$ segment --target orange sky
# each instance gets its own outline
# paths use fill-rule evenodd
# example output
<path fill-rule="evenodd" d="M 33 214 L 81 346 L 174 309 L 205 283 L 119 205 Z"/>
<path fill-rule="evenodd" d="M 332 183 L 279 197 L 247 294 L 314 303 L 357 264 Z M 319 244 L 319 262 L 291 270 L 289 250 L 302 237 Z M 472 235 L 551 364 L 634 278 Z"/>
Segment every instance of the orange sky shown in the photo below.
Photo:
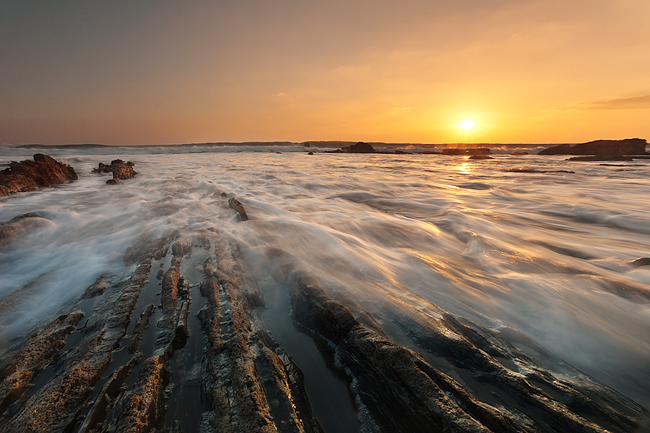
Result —
<path fill-rule="evenodd" d="M 193 1 L 171 0 L 114 1 L 110 2 L 2 0 L 0 14 L 0 143 L 56 143 L 148 144 L 228 141 L 333 140 L 442 143 L 447 142 L 579 142 L 602 138 L 650 137 L 650 2 L 643 0 L 482 0 L 374 1 L 334 0 L 327 2 L 288 0 Z M 458 126 L 464 119 L 472 119 L 477 126 L 468 132 Z"/>

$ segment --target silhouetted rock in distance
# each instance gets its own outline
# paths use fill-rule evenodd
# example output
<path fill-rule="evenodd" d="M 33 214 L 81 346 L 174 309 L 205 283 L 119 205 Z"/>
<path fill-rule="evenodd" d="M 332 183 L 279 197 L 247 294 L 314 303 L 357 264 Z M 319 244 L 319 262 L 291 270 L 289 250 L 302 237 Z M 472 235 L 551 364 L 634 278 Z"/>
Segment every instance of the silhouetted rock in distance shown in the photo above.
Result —
<path fill-rule="evenodd" d="M 369 144 L 364 142 L 359 142 L 351 146 L 341 149 L 343 150 L 347 153 L 375 153 L 375 150 L 372 145 Z"/>
<path fill-rule="evenodd" d="M 550 147 L 539 152 L 538 155 L 598 155 L 602 156 L 607 155 L 646 155 L 645 149 L 648 142 L 644 139 L 634 138 L 633 139 L 613 140 L 600 140 L 574 145 L 564 144 Z"/>
<path fill-rule="evenodd" d="M 7 168 L 0 172 L 0 196 L 6 196 L 13 193 L 31 191 L 37 190 L 42 187 L 48 187 L 59 184 L 78 179 L 77 175 L 72 167 L 58 162 L 49 156 L 41 154 L 34 154 L 34 161 L 26 160 L 19 162 L 12 161 Z"/>
<path fill-rule="evenodd" d="M 489 155 L 491 152 L 489 148 L 449 148 L 447 149 L 443 149 L 442 152 L 443 155 Z"/>

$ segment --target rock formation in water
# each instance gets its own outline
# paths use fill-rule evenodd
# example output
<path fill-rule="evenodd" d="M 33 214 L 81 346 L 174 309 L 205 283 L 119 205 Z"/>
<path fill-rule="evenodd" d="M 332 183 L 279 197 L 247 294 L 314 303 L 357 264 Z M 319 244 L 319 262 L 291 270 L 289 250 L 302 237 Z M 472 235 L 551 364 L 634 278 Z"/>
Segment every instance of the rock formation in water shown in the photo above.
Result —
<path fill-rule="evenodd" d="M 52 186 L 79 179 L 77 175 L 72 167 L 61 163 L 49 156 L 41 154 L 34 154 L 33 161 L 27 160 L 19 162 L 12 161 L 6 169 L 0 171 L 0 196 L 6 196 L 13 193 L 38 190 L 39 188 Z"/>
<path fill-rule="evenodd" d="M 347 153 L 375 153 L 375 148 L 374 150 L 373 146 L 368 143 L 363 142 L 359 142 L 355 144 L 347 147 L 342 148 L 343 151 Z"/>
<path fill-rule="evenodd" d="M 573 145 L 565 144 L 550 147 L 539 152 L 538 155 L 583 155 L 606 156 L 645 155 L 645 149 L 647 144 L 647 140 L 636 138 L 631 139 L 615 140 L 600 140 Z"/>
<path fill-rule="evenodd" d="M 442 155 L 464 155 L 462 156 L 470 155 L 474 156 L 475 155 L 489 155 L 492 151 L 488 148 L 447 148 L 442 150 Z"/>
<path fill-rule="evenodd" d="M 133 169 L 134 163 L 130 161 L 125 163 L 122 159 L 117 159 L 112 161 L 109 165 L 103 163 L 99 163 L 97 169 L 93 169 L 93 173 L 112 173 L 114 178 L 107 180 L 106 184 L 117 184 L 121 180 L 129 179 L 138 173 Z"/>
<path fill-rule="evenodd" d="M 13 241 L 18 239 L 22 236 L 37 228 L 46 226 L 53 223 L 39 215 L 33 213 L 22 214 L 6 222 L 0 222 L 0 249 L 1 249 Z"/>
<path fill-rule="evenodd" d="M 189 234 L 174 232 L 160 238 L 144 234 L 125 252 L 124 260 L 131 270 L 125 275 L 107 269 L 81 296 L 74 306 L 12 341 L 0 360 L 0 430 L 4 433 L 56 432 L 107 433 L 137 432 L 318 433 L 324 432 L 314 414 L 304 386 L 304 374 L 259 318 L 266 301 L 236 242 L 213 228 Z M 541 367 L 505 339 L 506 331 L 495 332 L 431 305 L 432 315 L 400 304 L 390 314 L 392 328 L 404 330 L 405 339 L 399 344 L 390 340 L 372 314 L 345 298 L 338 299 L 319 285 L 318 280 L 297 260 L 277 247 L 264 252 L 273 262 L 273 276 L 279 285 L 289 288 L 291 313 L 297 327 L 314 341 L 326 363 L 347 379 L 363 432 L 611 432 L 636 431 L 649 421 L 648 412 L 634 402 L 575 370 L 569 380 Z M 11 300 L 15 304 L 28 301 L 29 284 Z M 526 338 L 511 330 L 509 339 Z"/>
<path fill-rule="evenodd" d="M 231 197 L 228 201 L 228 203 L 229 207 L 237 212 L 239 220 L 242 221 L 246 221 L 248 220 L 248 216 L 244 207 L 241 202 L 234 197 Z"/>

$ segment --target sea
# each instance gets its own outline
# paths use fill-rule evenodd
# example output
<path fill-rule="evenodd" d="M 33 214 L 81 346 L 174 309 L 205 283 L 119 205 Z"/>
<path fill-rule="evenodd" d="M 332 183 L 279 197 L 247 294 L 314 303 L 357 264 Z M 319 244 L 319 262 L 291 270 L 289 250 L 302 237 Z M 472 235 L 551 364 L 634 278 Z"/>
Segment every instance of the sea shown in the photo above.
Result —
<path fill-rule="evenodd" d="M 190 234 L 213 228 L 235 240 L 270 303 L 265 321 L 277 339 L 284 339 L 282 327 L 274 325 L 273 314 L 289 319 L 289 288 L 273 281 L 274 257 L 266 252 L 279 249 L 294 258 L 301 267 L 315 275 L 330 295 L 372 315 L 388 337 L 399 343 L 407 341 L 408 331 L 393 324 L 397 313 L 439 317 L 442 310 L 504 335 L 518 335 L 518 349 L 559 375 L 568 374 L 548 359 L 557 359 L 611 387 L 649 408 L 650 396 L 650 266 L 637 266 L 631 262 L 650 255 L 650 160 L 614 162 L 576 162 L 564 156 L 511 155 L 513 147 L 492 148 L 492 159 L 476 160 L 463 156 L 412 153 L 370 154 L 328 153 L 333 149 L 297 144 L 264 143 L 255 145 L 113 146 L 0 146 L 0 169 L 13 160 L 29 159 L 35 153 L 45 153 L 74 167 L 80 178 L 68 184 L 0 198 L 0 223 L 26 213 L 36 213 L 50 221 L 0 250 L 0 299 L 28 285 L 38 287 L 12 315 L 0 318 L 0 356 L 15 336 L 26 335 L 47 319 L 68 310 L 100 275 L 108 271 L 118 274 L 133 271 L 123 261 L 125 251 L 142 235 L 165 236 L 177 231 Z M 110 175 L 92 173 L 93 168 L 117 158 L 134 162 L 137 176 L 113 186 L 105 184 Z M 221 194 L 235 197 L 244 205 L 250 221 L 240 221 Z M 521 344 L 522 336 L 535 344 Z"/>

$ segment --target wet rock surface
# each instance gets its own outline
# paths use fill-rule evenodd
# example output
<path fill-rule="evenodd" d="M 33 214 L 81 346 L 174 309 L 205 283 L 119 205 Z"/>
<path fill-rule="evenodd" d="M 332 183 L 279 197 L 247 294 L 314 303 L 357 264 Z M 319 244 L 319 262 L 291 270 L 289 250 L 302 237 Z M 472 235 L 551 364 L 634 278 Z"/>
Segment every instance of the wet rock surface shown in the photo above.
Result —
<path fill-rule="evenodd" d="M 109 164 L 99 163 L 97 168 L 93 169 L 93 173 L 113 173 L 113 178 L 109 180 L 105 183 L 113 185 L 118 184 L 122 180 L 128 179 L 136 175 L 138 173 L 133 169 L 134 163 L 130 161 L 126 162 L 120 159 L 116 159 Z"/>
<path fill-rule="evenodd" d="M 318 433 L 325 431 L 314 413 L 305 384 L 305 374 L 260 319 L 268 301 L 239 244 L 216 228 L 185 233 L 174 232 L 162 237 L 143 235 L 125 251 L 124 261 L 130 271 L 124 275 L 107 268 L 70 309 L 38 326 L 8 350 L 0 361 L 0 432 L 201 432 L 275 432 Z M 264 252 L 273 261 L 273 283 L 288 288 L 286 302 L 299 334 L 314 343 L 325 364 L 345 377 L 362 432 L 602 432 L 637 431 L 648 424 L 648 412 L 634 402 L 575 370 L 571 380 L 554 374 L 534 362 L 510 342 L 526 339 L 515 332 L 490 330 L 431 305 L 432 313 L 391 309 L 392 335 L 401 332 L 404 338 L 391 340 L 381 324 L 351 300 L 329 294 L 318 281 L 278 247 Z M 20 291 L 1 302 L 23 302 Z M 629 266 L 648 265 L 644 257 Z"/>
<path fill-rule="evenodd" d="M 228 200 L 228 204 L 231 209 L 235 210 L 238 216 L 240 221 L 246 221 L 248 220 L 248 216 L 244 207 L 241 202 L 234 197 L 232 197 Z"/>
<path fill-rule="evenodd" d="M 52 224 L 49 220 L 37 214 L 31 213 L 21 215 L 17 216 L 6 222 L 0 222 L 0 249 L 13 242 L 14 241 L 19 241 L 20 237 L 32 231 L 32 230 Z"/>
<path fill-rule="evenodd" d="M 43 187 L 49 187 L 78 179 L 77 175 L 72 167 L 59 162 L 49 156 L 42 154 L 34 154 L 33 161 L 27 160 L 19 162 L 12 161 L 6 169 L 0 171 L 0 196 L 6 196 L 14 193 L 38 190 Z"/>

